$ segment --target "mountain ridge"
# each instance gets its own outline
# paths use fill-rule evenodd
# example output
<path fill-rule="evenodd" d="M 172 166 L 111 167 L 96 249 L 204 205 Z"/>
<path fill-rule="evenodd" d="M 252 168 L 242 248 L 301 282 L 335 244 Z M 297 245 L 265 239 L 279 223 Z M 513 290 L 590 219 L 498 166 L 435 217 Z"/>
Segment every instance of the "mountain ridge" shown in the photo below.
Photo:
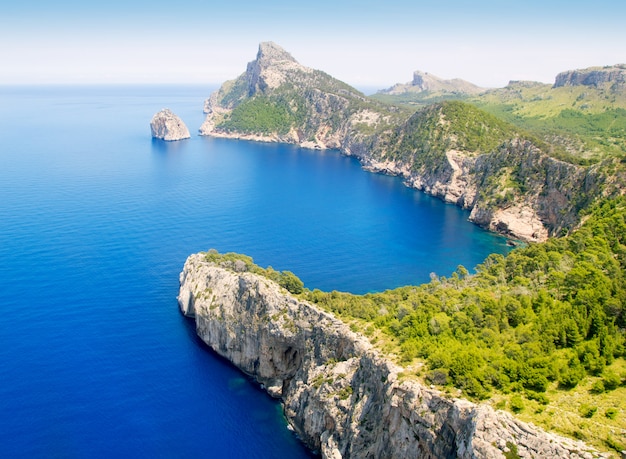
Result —
<path fill-rule="evenodd" d="M 413 78 L 411 82 L 405 83 L 399 83 L 387 89 L 377 91 L 381 94 L 385 94 L 396 95 L 406 93 L 439 93 L 475 95 L 487 90 L 478 86 L 468 81 L 459 78 L 449 79 L 444 79 L 427 72 L 416 70 L 413 74 Z"/>

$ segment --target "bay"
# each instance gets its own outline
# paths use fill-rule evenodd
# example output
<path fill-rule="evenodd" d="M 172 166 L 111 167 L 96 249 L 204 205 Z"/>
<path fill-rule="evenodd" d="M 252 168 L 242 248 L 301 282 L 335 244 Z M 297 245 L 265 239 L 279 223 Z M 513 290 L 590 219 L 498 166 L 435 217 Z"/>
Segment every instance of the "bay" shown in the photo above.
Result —
<path fill-rule="evenodd" d="M 260 265 L 296 272 L 306 287 L 362 293 L 429 281 L 430 272 L 449 276 L 460 263 L 471 269 L 491 252 L 506 253 L 506 241 L 469 223 L 467 212 L 405 187 L 397 178 L 363 172 L 357 161 L 333 151 L 320 152 L 283 145 L 205 138 L 194 135 L 203 118 L 202 103 L 213 87 L 142 86 L 82 87 L 23 87 L 0 87 L 0 457 L 37 458 L 168 457 L 307 457 L 311 455 L 287 428 L 278 403 L 197 340 L 192 326 L 177 310 L 178 275 L 188 254 L 209 249 L 247 253 Z M 173 144 L 150 139 L 149 124 L 151 116 L 167 106 L 187 122 L 193 138 Z"/>

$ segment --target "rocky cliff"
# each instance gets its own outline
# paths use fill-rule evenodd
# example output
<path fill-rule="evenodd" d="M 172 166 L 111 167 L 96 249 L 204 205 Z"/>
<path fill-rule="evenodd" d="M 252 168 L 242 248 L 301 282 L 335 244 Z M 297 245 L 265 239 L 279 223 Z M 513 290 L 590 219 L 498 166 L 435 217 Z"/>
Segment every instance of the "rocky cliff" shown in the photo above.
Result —
<path fill-rule="evenodd" d="M 268 278 L 250 272 L 244 262 L 226 262 L 219 266 L 207 260 L 206 253 L 189 256 L 180 277 L 179 307 L 185 315 L 194 318 L 198 336 L 217 353 L 225 357 L 264 386 L 270 394 L 282 400 L 286 417 L 302 440 L 325 458 L 496 458 L 513 457 L 590 458 L 602 456 L 583 443 L 552 435 L 515 419 L 509 414 L 446 395 L 403 377 L 402 369 L 380 356 L 368 342 L 330 314 L 294 297 Z"/>
<path fill-rule="evenodd" d="M 581 85 L 588 86 L 598 86 L 606 83 L 610 83 L 622 89 L 626 86 L 626 64 L 618 64 L 620 65 L 601 67 L 592 67 L 585 69 L 567 71 L 557 74 L 553 88 L 567 86 L 577 86 Z"/>
<path fill-rule="evenodd" d="M 360 156 L 364 169 L 402 177 L 407 185 L 470 210 L 470 220 L 487 229 L 530 242 L 544 241 L 550 236 L 566 233 L 577 225 L 580 219 L 579 212 L 608 189 L 604 182 L 603 165 L 582 167 L 556 159 L 544 153 L 533 138 L 471 106 L 458 102 L 444 102 L 419 111 L 396 129 L 378 136 Z"/>
<path fill-rule="evenodd" d="M 151 121 L 150 125 L 153 138 L 157 138 L 167 141 L 175 141 L 190 138 L 190 134 L 188 129 L 184 122 L 176 115 L 168 109 L 163 109 L 154 115 Z"/>
<path fill-rule="evenodd" d="M 204 110 L 207 115 L 199 134 L 219 137 L 240 138 L 260 141 L 293 143 L 307 148 L 341 148 L 346 138 L 361 138 L 365 132 L 370 132 L 384 125 L 394 124 L 398 116 L 404 115 L 403 111 L 368 99 L 358 91 L 320 71 L 309 68 L 297 62 L 290 54 L 273 42 L 260 43 L 256 59 L 248 64 L 246 71 L 236 79 L 227 82 L 205 102 Z"/>

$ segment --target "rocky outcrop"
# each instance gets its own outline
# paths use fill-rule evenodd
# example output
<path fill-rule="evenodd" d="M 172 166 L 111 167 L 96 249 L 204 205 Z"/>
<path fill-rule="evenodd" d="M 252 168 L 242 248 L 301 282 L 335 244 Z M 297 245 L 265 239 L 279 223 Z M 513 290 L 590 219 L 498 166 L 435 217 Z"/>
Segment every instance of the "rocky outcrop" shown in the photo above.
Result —
<path fill-rule="evenodd" d="M 466 135 L 454 126 L 466 123 L 465 119 L 476 119 L 478 113 L 469 108 L 464 119 L 452 119 L 455 110 L 453 102 L 449 108 L 444 103 L 440 109 L 434 106 L 416 114 L 392 136 L 381 136 L 378 143 L 369 145 L 367 154 L 362 153 L 360 158 L 366 170 L 402 177 L 406 185 L 470 210 L 470 220 L 489 230 L 529 242 L 542 242 L 550 236 L 565 234 L 579 223 L 579 212 L 601 194 L 603 184 L 600 166 L 588 167 L 577 166 L 548 156 L 530 141 L 519 137 L 505 140 L 517 133 L 497 132 L 499 126 L 490 124 L 489 117 L 471 127 L 470 131 L 482 129 L 484 140 L 489 132 L 496 132 L 493 146 L 473 152 L 458 140 Z"/>
<path fill-rule="evenodd" d="M 361 136 L 360 129 L 372 129 L 381 124 L 390 123 L 392 118 L 398 114 L 398 110 L 367 99 L 362 93 L 318 70 L 314 70 L 299 63 L 286 51 L 271 41 L 260 44 L 256 59 L 248 63 L 246 71 L 234 80 L 225 82 L 220 89 L 211 95 L 204 104 L 204 111 L 207 115 L 199 131 L 201 135 L 262 141 L 292 143 L 306 148 L 325 149 L 339 149 L 347 137 Z M 247 112 L 250 102 L 263 101 L 263 110 L 256 107 Z M 256 124 L 245 121 L 252 118 L 256 120 Z"/>
<path fill-rule="evenodd" d="M 446 80 L 426 72 L 416 70 L 413 75 L 413 81 L 403 84 L 397 84 L 386 90 L 378 91 L 382 94 L 396 95 L 410 93 L 422 92 L 448 94 L 467 95 L 476 95 L 486 90 L 467 81 L 458 78 Z"/>
<path fill-rule="evenodd" d="M 576 86 L 580 85 L 589 86 L 598 86 L 608 82 L 623 88 L 626 84 L 626 64 L 619 64 L 614 66 L 598 67 L 592 67 L 585 69 L 567 71 L 557 74 L 553 88 L 567 86 Z"/>
<path fill-rule="evenodd" d="M 190 138 L 190 134 L 188 128 L 180 118 L 168 109 L 163 109 L 154 115 L 150 123 L 151 130 L 153 138 L 161 139 L 167 141 L 175 141 Z"/>
<path fill-rule="evenodd" d="M 514 450 L 520 457 L 589 458 L 602 456 L 583 443 L 547 433 L 517 420 L 507 413 L 448 396 L 402 376 L 402 369 L 380 356 L 366 340 L 330 314 L 292 296 L 273 281 L 247 271 L 245 263 L 231 263 L 227 269 L 208 262 L 204 253 L 189 256 L 180 277 L 179 307 L 184 314 L 195 319 L 197 334 L 209 346 L 259 382 L 274 396 L 282 400 L 286 417 L 302 440 L 325 458 L 503 458 Z"/>

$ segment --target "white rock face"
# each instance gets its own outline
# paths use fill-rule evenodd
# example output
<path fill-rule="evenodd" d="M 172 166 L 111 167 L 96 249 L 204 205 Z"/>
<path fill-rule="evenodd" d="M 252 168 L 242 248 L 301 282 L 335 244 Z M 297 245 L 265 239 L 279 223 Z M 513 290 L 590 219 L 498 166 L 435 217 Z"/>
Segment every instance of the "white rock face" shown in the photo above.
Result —
<path fill-rule="evenodd" d="M 207 262 L 204 253 L 189 256 L 180 277 L 179 306 L 184 315 L 195 318 L 197 334 L 209 346 L 266 387 L 270 394 L 282 400 L 286 417 L 300 438 L 311 448 L 320 452 L 323 458 L 334 459 L 361 458 L 431 458 L 491 459 L 502 458 L 514 445 L 520 458 L 583 458 L 606 457 L 583 443 L 554 435 L 519 421 L 507 413 L 448 396 L 413 381 L 400 379 L 402 369 L 379 355 L 370 343 L 332 315 L 292 296 L 274 282 L 234 265 L 230 270 Z"/>
<path fill-rule="evenodd" d="M 153 138 L 157 138 L 167 141 L 175 141 L 190 138 L 190 134 L 188 129 L 184 122 L 176 115 L 168 109 L 163 109 L 154 115 L 151 121 L 150 125 Z"/>

